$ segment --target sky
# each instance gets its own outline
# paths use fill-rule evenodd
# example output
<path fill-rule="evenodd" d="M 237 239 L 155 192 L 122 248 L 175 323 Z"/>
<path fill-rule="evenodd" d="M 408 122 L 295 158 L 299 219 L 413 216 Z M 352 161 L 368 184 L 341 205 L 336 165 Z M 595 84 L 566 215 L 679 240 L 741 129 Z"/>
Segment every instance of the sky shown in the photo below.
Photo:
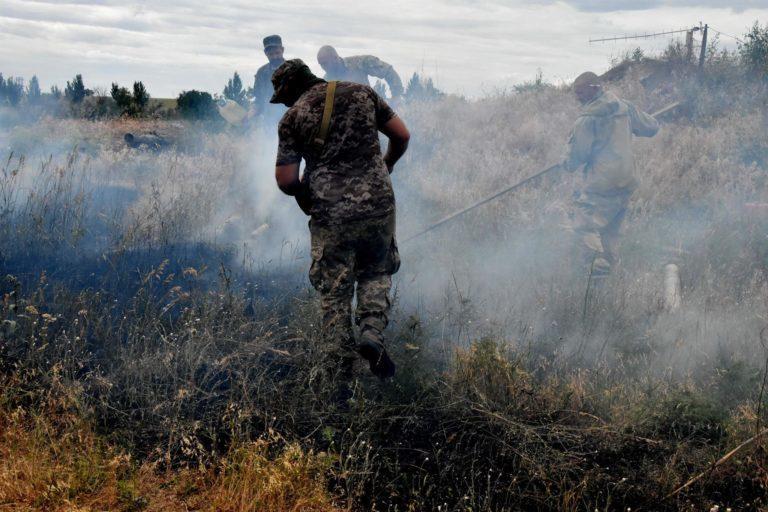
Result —
<path fill-rule="evenodd" d="M 416 71 L 432 77 L 440 89 L 473 98 L 509 89 L 515 84 L 534 79 L 540 69 L 546 81 L 557 83 L 571 80 L 584 70 L 607 71 L 611 60 L 638 46 L 650 53 L 661 51 L 674 36 L 590 44 L 589 39 L 685 29 L 703 22 L 726 34 L 719 37 L 720 47 L 735 49 L 737 42 L 731 36 L 741 37 L 755 21 L 768 24 L 768 0 L 418 0 L 329 0 L 322 2 L 303 0 L 238 0 L 215 3 L 201 0 L 130 1 L 102 0 L 0 0 L 0 70 L 5 76 L 38 77 L 43 88 L 62 86 L 77 73 L 82 73 L 87 87 L 108 89 L 112 81 L 127 86 L 141 79 L 153 97 L 174 97 L 183 90 L 197 89 L 219 94 L 235 70 L 249 86 L 258 67 L 266 62 L 260 40 L 273 33 L 282 35 L 287 58 L 302 58 L 316 73 L 322 74 L 315 57 L 318 47 L 327 44 L 335 46 L 341 56 L 373 54 L 394 65 L 405 81 Z"/>

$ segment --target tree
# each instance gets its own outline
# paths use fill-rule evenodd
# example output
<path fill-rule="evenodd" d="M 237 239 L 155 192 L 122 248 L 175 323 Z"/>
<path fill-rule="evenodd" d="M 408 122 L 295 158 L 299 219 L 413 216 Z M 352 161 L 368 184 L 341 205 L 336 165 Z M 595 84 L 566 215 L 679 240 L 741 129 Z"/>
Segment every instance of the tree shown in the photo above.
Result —
<path fill-rule="evenodd" d="M 50 91 L 51 96 L 58 100 L 62 97 L 62 93 L 59 87 L 55 85 L 52 85 Z"/>
<path fill-rule="evenodd" d="M 444 96 L 444 93 L 435 87 L 431 78 L 423 79 L 418 73 L 414 73 L 407 85 L 404 95 L 409 101 L 432 101 L 440 98 Z"/>
<path fill-rule="evenodd" d="M 229 79 L 223 91 L 224 98 L 235 101 L 243 106 L 247 105 L 247 94 L 243 87 L 242 81 L 238 73 L 235 71 L 233 78 Z"/>
<path fill-rule="evenodd" d="M 195 90 L 181 92 L 177 99 L 177 109 L 180 115 L 185 118 L 195 120 L 208 120 L 215 119 L 219 114 L 212 96 L 208 93 Z"/>
<path fill-rule="evenodd" d="M 124 87 L 119 87 L 117 83 L 112 83 L 110 94 L 122 114 L 129 113 L 132 108 L 133 98 L 129 90 Z"/>
<path fill-rule="evenodd" d="M 34 74 L 32 78 L 31 78 L 27 87 L 27 102 L 30 104 L 35 104 L 39 103 L 42 95 L 38 79 Z"/>
<path fill-rule="evenodd" d="M 68 81 L 64 93 L 66 98 L 72 103 L 76 104 L 81 103 L 88 93 L 87 89 L 85 87 L 81 74 L 77 74 L 72 81 Z"/>
<path fill-rule="evenodd" d="M 133 104 L 135 108 L 136 112 L 140 112 L 144 110 L 148 103 L 150 98 L 150 96 L 142 82 L 138 81 L 133 83 Z"/>
<path fill-rule="evenodd" d="M 145 109 L 149 102 L 150 96 L 142 82 L 138 81 L 133 83 L 133 93 L 125 87 L 121 87 L 116 83 L 112 83 L 110 91 L 111 96 L 121 113 L 125 115 L 135 115 L 141 113 Z"/>
<path fill-rule="evenodd" d="M 7 79 L 3 79 L 2 74 L 0 74 L 0 104 L 7 104 L 11 106 L 17 106 L 24 96 L 24 82 L 22 78 L 7 77 Z"/>
<path fill-rule="evenodd" d="M 739 44 L 739 51 L 742 61 L 747 69 L 754 74 L 765 78 L 768 77 L 768 23 L 764 28 L 756 21 L 752 28 L 748 33 L 744 35 L 744 42 Z"/>
<path fill-rule="evenodd" d="M 412 99 L 417 99 L 422 97 L 423 93 L 423 87 L 421 83 L 421 79 L 418 73 L 414 72 L 414 73 L 407 83 L 404 94 L 407 98 Z"/>

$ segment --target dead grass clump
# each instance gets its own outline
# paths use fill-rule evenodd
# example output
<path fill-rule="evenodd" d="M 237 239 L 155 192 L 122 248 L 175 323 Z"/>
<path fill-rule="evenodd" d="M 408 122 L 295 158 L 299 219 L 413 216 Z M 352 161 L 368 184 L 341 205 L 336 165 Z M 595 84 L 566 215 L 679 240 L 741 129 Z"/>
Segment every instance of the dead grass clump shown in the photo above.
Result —
<path fill-rule="evenodd" d="M 159 472 L 149 464 L 138 466 L 126 452 L 108 443 L 94 431 L 78 404 L 80 390 L 75 386 L 66 386 L 57 378 L 37 409 L 10 406 L 18 397 L 4 396 L 0 402 L 0 504 L 16 510 L 77 511 L 114 510 L 124 512 L 137 512 L 141 510 L 171 512 L 194 509 L 221 512 L 329 512 L 342 510 L 328 489 L 328 477 L 336 459 L 331 455 L 303 449 L 298 443 L 288 443 L 275 436 L 269 441 L 265 439 L 233 446 L 227 456 L 203 471 L 186 469 Z M 7 380 L 2 383 L 8 389 L 16 389 L 16 383 Z"/>
<path fill-rule="evenodd" d="M 233 448 L 228 456 L 221 462 L 219 475 L 206 493 L 212 509 L 221 512 L 328 512 L 344 510 L 335 503 L 328 491 L 327 475 L 334 463 L 335 458 L 325 453 L 306 451 L 296 443 L 290 443 L 275 452 L 274 443 L 263 439 Z"/>
<path fill-rule="evenodd" d="M 115 510 L 130 510 L 131 498 L 122 491 L 129 483 L 132 472 L 131 457 L 121 450 L 110 447 L 96 435 L 81 413 L 77 412 L 72 402 L 73 394 L 59 387 L 57 392 L 52 390 L 40 410 L 0 407 L 0 503 L 26 510 L 48 510 L 52 511 L 104 509 Z M 6 380 L 3 385 L 12 384 Z"/>
<path fill-rule="evenodd" d="M 504 353 L 504 346 L 495 340 L 489 339 L 483 339 L 474 343 L 467 349 L 458 348 L 456 353 L 454 371 L 451 375 L 452 382 L 458 388 L 464 387 L 467 392 L 474 393 L 478 396 L 499 403 L 506 403 L 513 402 L 523 394 L 530 394 L 531 378 L 523 368 L 520 361 L 510 360 L 509 355 Z"/>

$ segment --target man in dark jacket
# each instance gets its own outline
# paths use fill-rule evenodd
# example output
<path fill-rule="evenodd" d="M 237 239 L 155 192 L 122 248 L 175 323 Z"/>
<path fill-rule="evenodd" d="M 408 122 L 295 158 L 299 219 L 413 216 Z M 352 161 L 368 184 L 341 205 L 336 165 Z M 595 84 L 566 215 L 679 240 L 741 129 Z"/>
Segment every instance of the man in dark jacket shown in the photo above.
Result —
<path fill-rule="evenodd" d="M 276 123 L 285 110 L 282 107 L 270 104 L 269 101 L 274 92 L 271 80 L 272 75 L 277 68 L 285 62 L 284 53 L 284 49 L 280 35 L 272 35 L 263 38 L 264 50 L 268 62 L 259 68 L 254 78 L 254 83 L 252 91 L 253 99 L 253 105 L 250 113 L 251 117 L 259 117 L 268 122 Z"/>

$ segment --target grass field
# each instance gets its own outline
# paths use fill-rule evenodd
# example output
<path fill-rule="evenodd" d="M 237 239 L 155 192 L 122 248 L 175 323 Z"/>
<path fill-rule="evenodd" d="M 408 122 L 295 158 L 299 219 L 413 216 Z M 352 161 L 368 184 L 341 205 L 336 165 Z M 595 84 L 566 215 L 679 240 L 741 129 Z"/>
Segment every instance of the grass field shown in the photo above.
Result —
<path fill-rule="evenodd" d="M 617 510 L 757 510 L 766 509 L 766 312 L 768 245 L 768 148 L 763 85 L 742 78 L 733 64 L 712 58 L 710 75 L 703 83 L 676 71 L 653 91 L 641 86 L 642 65 L 608 86 L 650 112 L 681 99 L 687 107 L 666 121 L 658 137 L 636 141 L 638 190 L 633 197 L 620 248 L 621 264 L 603 287 L 592 287 L 575 260 L 569 228 L 579 173 L 550 178 L 472 213 L 426 237 L 400 246 L 403 266 L 395 282 L 395 313 L 387 336 L 399 370 L 394 382 L 380 384 L 358 367 L 353 401 L 345 408 L 334 402 L 335 372 L 318 337 L 319 306 L 305 276 L 308 266 L 306 217 L 274 187 L 272 130 L 213 129 L 180 121 L 51 119 L 0 126 L 0 277 L 0 510 L 31 510 L 416 511 Z M 558 161 L 579 107 L 567 89 L 540 84 L 470 102 L 454 97 L 403 105 L 400 112 L 412 131 L 412 147 L 394 175 L 401 239 L 455 210 Z M 668 262 L 680 266 L 683 306 L 671 312 L 663 302 L 663 268 Z M 160 132 L 174 144 L 160 153 L 124 148 L 122 134 Z"/>

